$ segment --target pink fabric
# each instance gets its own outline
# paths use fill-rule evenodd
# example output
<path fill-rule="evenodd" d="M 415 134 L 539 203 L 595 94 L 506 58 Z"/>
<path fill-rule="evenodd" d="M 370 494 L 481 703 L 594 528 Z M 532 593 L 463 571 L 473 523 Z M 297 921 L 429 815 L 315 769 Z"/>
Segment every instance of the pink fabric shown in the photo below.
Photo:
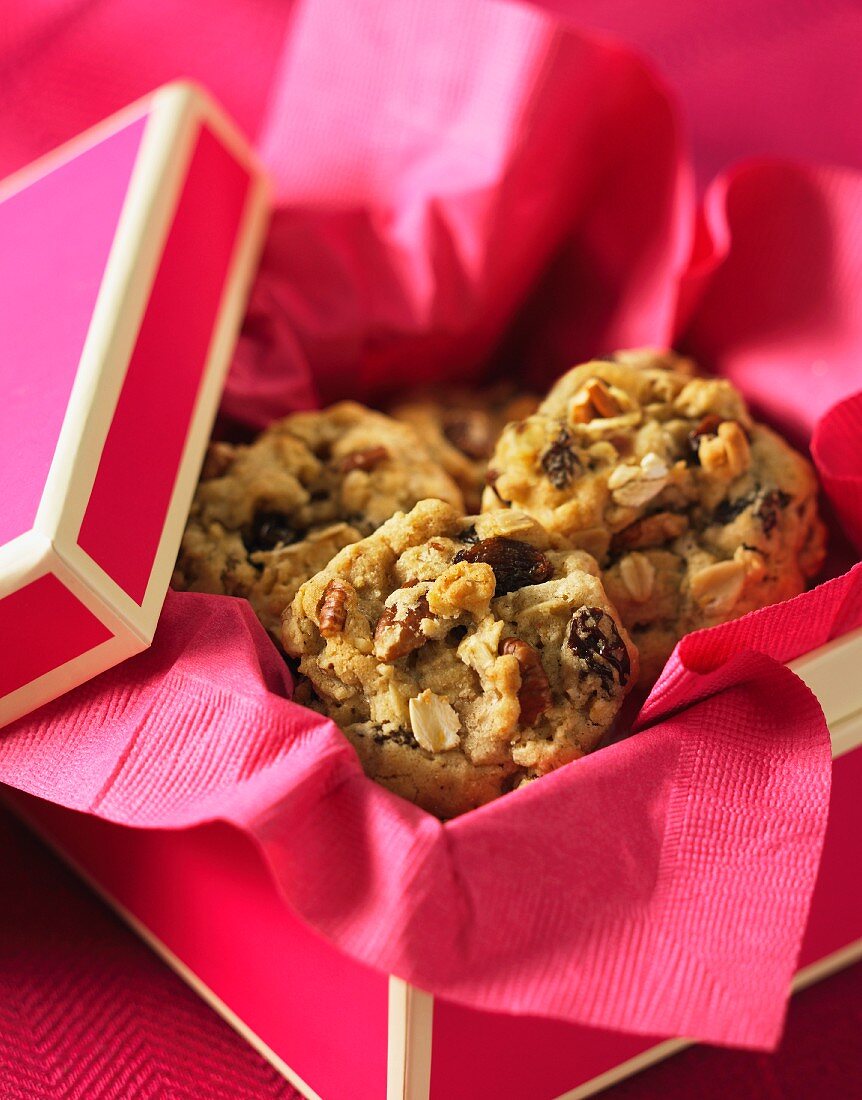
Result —
<path fill-rule="evenodd" d="M 862 112 L 862 81 L 858 80 L 860 40 L 862 36 L 862 7 L 857 0 L 732 0 L 694 6 L 685 0 L 536 0 L 541 6 L 567 16 L 580 27 L 608 33 L 634 45 L 654 61 L 679 100 L 680 112 L 692 137 L 694 160 L 699 179 L 705 184 L 735 158 L 764 155 L 798 157 L 862 169 L 862 144 L 859 139 L 858 120 Z"/>
<path fill-rule="evenodd" d="M 152 649 L 9 728 L 0 741 L 0 780 L 49 799 L 138 827 L 180 828 L 219 817 L 249 832 L 261 846 L 289 904 L 347 952 L 454 1000 L 654 1034 L 690 1034 L 715 1042 L 768 1047 L 778 1038 L 822 843 L 829 787 L 829 739 L 817 702 L 781 662 L 862 623 L 858 568 L 800 599 L 683 642 L 639 718 L 637 735 L 446 826 L 365 780 L 349 747 L 333 725 L 290 703 L 287 671 L 244 602 L 170 594 Z M 630 343 L 678 339 L 739 382 L 778 421 L 805 438 L 819 413 L 858 388 L 852 362 L 860 347 L 862 179 L 851 173 L 773 165 L 732 172 L 711 190 L 699 219 L 673 112 L 658 82 L 631 54 L 568 32 L 546 15 L 510 4 L 316 2 L 297 10 L 277 68 L 271 48 L 260 64 L 276 74 L 259 121 L 261 151 L 275 174 L 279 202 L 254 305 L 225 399 L 226 412 L 255 423 L 319 395 L 378 394 L 407 378 L 460 377 L 527 363 L 533 378 L 546 379 L 576 357 Z M 861 477 L 853 418 L 838 416 L 818 457 L 848 536 L 859 539 L 862 515 L 842 489 Z"/>

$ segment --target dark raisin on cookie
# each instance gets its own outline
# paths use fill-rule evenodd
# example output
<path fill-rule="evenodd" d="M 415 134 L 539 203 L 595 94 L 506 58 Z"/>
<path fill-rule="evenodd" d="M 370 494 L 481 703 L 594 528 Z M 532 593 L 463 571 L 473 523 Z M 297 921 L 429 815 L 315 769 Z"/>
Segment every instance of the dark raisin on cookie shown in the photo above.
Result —
<path fill-rule="evenodd" d="M 381 731 L 371 734 L 373 742 L 378 745 L 393 744 L 418 750 L 420 749 L 419 743 L 411 731 L 401 729 L 385 732 Z"/>
<path fill-rule="evenodd" d="M 270 551 L 281 545 L 289 545 L 297 540 L 300 534 L 292 525 L 288 516 L 279 511 L 262 509 L 256 512 L 249 531 L 243 535 L 243 541 L 249 553 L 254 553 L 260 551 Z"/>
<path fill-rule="evenodd" d="M 613 691 L 615 674 L 620 687 L 624 687 L 628 681 L 631 670 L 629 655 L 612 618 L 599 608 L 583 606 L 574 612 L 570 624 L 567 643 L 572 652 L 592 671 L 600 677 L 604 688 L 609 694 Z"/>
<path fill-rule="evenodd" d="M 756 500 L 756 494 L 750 494 L 731 499 L 722 500 L 714 510 L 712 518 L 714 522 L 723 526 L 729 524 L 745 511 Z"/>
<path fill-rule="evenodd" d="M 465 528 L 457 534 L 456 539 L 461 542 L 469 545 L 473 545 L 479 541 L 479 538 L 474 524 L 472 524 Z"/>
<path fill-rule="evenodd" d="M 310 680 L 303 676 L 297 675 L 293 692 L 292 701 L 297 704 L 302 706 L 309 707 L 315 702 L 319 701 L 319 697 L 315 691 Z"/>
<path fill-rule="evenodd" d="M 778 522 L 778 514 L 781 510 L 785 509 L 792 499 L 791 495 L 782 490 L 774 489 L 763 494 L 754 515 L 761 523 L 764 533 L 768 535 L 773 531 Z"/>
<path fill-rule="evenodd" d="M 494 536 L 482 540 L 456 554 L 453 562 L 484 563 L 490 565 L 496 577 L 495 598 L 526 586 L 545 582 L 553 576 L 553 566 L 545 555 L 530 544 L 503 536 Z"/>
<path fill-rule="evenodd" d="M 560 432 L 556 440 L 545 450 L 540 459 L 540 463 L 548 479 L 555 488 L 564 489 L 569 486 L 580 467 L 579 461 L 573 450 L 572 439 L 565 427 Z"/>

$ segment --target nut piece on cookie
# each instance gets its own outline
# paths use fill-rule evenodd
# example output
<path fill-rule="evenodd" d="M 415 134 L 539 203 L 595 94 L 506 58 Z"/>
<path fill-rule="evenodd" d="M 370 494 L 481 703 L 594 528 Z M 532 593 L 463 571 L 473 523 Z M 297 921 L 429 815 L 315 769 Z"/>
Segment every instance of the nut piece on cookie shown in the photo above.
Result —
<path fill-rule="evenodd" d="M 557 380 L 536 413 L 504 429 L 490 463 L 494 475 L 483 494 L 483 510 L 517 509 L 539 520 L 558 545 L 585 548 L 599 560 L 606 589 L 640 651 L 643 683 L 654 681 L 677 640 L 687 632 L 741 616 L 750 610 L 797 595 L 822 565 L 825 533 L 817 514 L 815 478 L 809 463 L 770 429 L 752 421 L 741 394 L 726 380 L 698 377 L 692 364 L 672 355 L 641 349 L 577 366 Z"/>
<path fill-rule="evenodd" d="M 507 423 L 523 419 L 538 407 L 538 398 L 530 394 L 518 393 L 510 384 L 502 383 L 494 386 L 472 390 L 453 388 L 419 391 L 396 404 L 391 410 L 391 416 L 412 426 L 433 456 L 458 485 L 463 494 L 467 511 L 478 511 L 485 482 L 488 461 L 501 431 Z"/>
<path fill-rule="evenodd" d="M 218 442 L 210 446 L 190 513 L 172 583 L 178 589 L 248 597 L 262 623 L 278 638 L 281 612 L 303 582 L 320 570 L 340 549 L 370 533 L 397 511 L 408 509 L 422 499 L 435 496 L 461 508 L 461 493 L 410 427 L 351 402 L 344 402 L 318 412 L 297 413 L 273 424 L 247 447 Z"/>
<path fill-rule="evenodd" d="M 638 655 L 603 589 L 595 560 L 580 550 L 555 550 L 549 534 L 532 518 L 510 511 L 467 517 L 442 501 L 426 500 L 407 514 L 396 515 L 366 539 L 346 547 L 320 572 L 301 586 L 283 616 L 283 644 L 308 682 L 310 704 L 335 720 L 354 746 L 368 775 L 444 819 L 465 812 L 591 751 L 611 725 L 638 671 Z M 329 607 L 335 608 L 336 629 L 329 629 Z M 349 614 L 342 620 L 340 609 L 349 602 Z"/>

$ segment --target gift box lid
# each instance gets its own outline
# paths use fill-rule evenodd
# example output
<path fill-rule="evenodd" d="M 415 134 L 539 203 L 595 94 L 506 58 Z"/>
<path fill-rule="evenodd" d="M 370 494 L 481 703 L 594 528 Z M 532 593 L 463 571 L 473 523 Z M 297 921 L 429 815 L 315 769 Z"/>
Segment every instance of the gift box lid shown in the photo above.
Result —
<path fill-rule="evenodd" d="M 0 725 L 33 709 L 148 646 L 153 637 L 262 242 L 269 204 L 266 178 L 239 132 L 204 92 L 186 82 L 167 85 L 0 184 L 0 638 Z"/>

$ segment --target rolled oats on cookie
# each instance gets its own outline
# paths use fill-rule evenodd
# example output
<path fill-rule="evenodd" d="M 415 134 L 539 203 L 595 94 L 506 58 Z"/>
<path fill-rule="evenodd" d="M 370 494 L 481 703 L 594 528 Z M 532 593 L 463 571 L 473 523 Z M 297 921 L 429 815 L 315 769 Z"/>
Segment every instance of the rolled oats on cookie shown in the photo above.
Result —
<path fill-rule="evenodd" d="M 297 413 L 273 424 L 250 445 L 239 446 L 218 442 L 211 445 L 192 505 L 172 582 L 175 588 L 248 597 L 263 624 L 278 637 L 281 612 L 302 583 L 325 566 L 341 548 L 371 533 L 392 515 L 428 497 L 438 497 L 461 508 L 461 494 L 453 481 L 430 455 L 411 428 L 353 402 L 343 402 L 321 411 Z"/>
<path fill-rule="evenodd" d="M 555 549 L 547 532 L 528 516 L 509 511 L 469 517 L 442 501 L 425 500 L 407 514 L 396 515 L 368 537 L 341 550 L 324 569 L 300 587 L 284 614 L 283 643 L 288 654 L 298 659 L 310 705 L 333 718 L 353 744 L 368 775 L 444 819 L 465 812 L 591 751 L 609 729 L 638 671 L 638 655 L 603 589 L 595 561 L 583 551 Z"/>
<path fill-rule="evenodd" d="M 642 350 L 576 366 L 557 381 L 535 414 L 505 428 L 490 463 L 483 509 L 516 508 L 537 518 L 558 545 L 582 547 L 599 559 L 605 588 L 640 651 L 643 683 L 653 682 L 680 636 L 798 594 L 822 566 L 825 530 L 817 514 L 816 483 L 811 465 L 772 430 L 753 421 L 739 392 L 726 380 L 696 376 L 690 361 Z"/>

